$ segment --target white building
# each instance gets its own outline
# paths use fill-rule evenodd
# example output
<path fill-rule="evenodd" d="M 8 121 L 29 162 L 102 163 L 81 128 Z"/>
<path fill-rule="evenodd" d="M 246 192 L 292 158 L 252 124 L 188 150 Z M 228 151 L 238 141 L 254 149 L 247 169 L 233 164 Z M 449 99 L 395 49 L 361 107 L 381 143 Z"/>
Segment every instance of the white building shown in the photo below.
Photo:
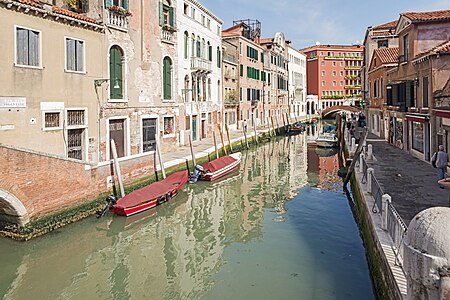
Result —
<path fill-rule="evenodd" d="M 290 117 L 298 119 L 306 119 L 306 100 L 307 92 L 306 69 L 306 55 L 302 53 L 295 49 L 289 44 L 287 48 L 288 48 L 288 52 L 289 88 L 290 112 Z"/>
<path fill-rule="evenodd" d="M 222 21 L 200 3 L 194 0 L 178 0 L 177 9 L 178 79 L 178 86 L 177 91 L 182 97 L 184 101 L 184 114 L 185 118 L 184 129 L 180 131 L 180 143 L 185 144 L 188 140 L 190 134 L 193 141 L 200 140 L 212 135 L 214 124 L 221 123 L 222 103 L 222 74 L 221 70 L 222 64 L 222 54 L 221 37 Z"/>

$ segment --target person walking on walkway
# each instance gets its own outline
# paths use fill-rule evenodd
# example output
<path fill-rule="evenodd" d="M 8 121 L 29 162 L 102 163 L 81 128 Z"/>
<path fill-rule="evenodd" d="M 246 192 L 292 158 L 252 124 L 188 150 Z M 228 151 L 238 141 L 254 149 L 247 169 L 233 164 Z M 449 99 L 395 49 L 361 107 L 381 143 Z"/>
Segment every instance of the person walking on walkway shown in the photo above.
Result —
<path fill-rule="evenodd" d="M 444 179 L 448 163 L 448 154 L 444 151 L 444 147 L 443 145 L 439 145 L 438 149 L 440 150 L 434 154 L 432 158 L 432 162 L 434 159 L 436 167 L 438 171 L 438 181 Z M 439 184 L 440 188 L 444 188 L 445 187 Z"/>

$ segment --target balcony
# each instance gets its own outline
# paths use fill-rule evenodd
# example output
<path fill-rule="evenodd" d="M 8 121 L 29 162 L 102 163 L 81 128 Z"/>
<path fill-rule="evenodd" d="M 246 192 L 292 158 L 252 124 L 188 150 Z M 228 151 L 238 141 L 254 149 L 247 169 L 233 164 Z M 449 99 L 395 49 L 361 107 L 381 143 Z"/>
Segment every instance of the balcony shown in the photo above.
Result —
<path fill-rule="evenodd" d="M 121 13 L 116 12 L 116 11 L 106 9 L 106 25 L 110 27 L 124 31 L 128 31 L 128 16 Z"/>
<path fill-rule="evenodd" d="M 345 97 L 345 95 L 324 95 L 320 98 L 323 99 L 344 99 Z"/>
<path fill-rule="evenodd" d="M 201 72 L 208 73 L 212 72 L 211 61 L 208 60 L 203 58 L 197 57 L 191 57 L 191 68 L 192 70 Z"/>
<path fill-rule="evenodd" d="M 327 60 L 344 60 L 345 57 L 343 56 L 325 56 L 324 59 Z"/>
<path fill-rule="evenodd" d="M 345 60 L 362 60 L 365 58 L 362 56 L 345 56 Z"/>
<path fill-rule="evenodd" d="M 170 27 L 171 28 L 166 27 L 162 27 L 161 32 L 161 38 L 162 42 L 163 42 L 171 44 L 175 44 L 175 33 L 174 35 L 175 30 L 174 29 Z"/>
<path fill-rule="evenodd" d="M 359 75 L 347 75 L 346 74 L 345 79 L 354 80 L 359 79 L 362 77 Z"/>
<path fill-rule="evenodd" d="M 346 64 L 345 69 L 358 69 L 358 70 L 362 68 L 362 66 L 353 66 L 347 65 Z"/>
<path fill-rule="evenodd" d="M 344 88 L 347 89 L 359 89 L 363 86 L 361 85 L 345 85 Z"/>

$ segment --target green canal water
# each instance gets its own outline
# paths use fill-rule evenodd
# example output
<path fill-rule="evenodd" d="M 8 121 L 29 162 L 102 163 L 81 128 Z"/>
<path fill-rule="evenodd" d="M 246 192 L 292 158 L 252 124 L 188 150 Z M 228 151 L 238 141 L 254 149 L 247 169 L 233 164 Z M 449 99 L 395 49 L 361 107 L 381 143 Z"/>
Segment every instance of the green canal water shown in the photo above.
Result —
<path fill-rule="evenodd" d="M 108 215 L 100 220 L 90 218 L 26 243 L 20 243 L 0 238 L 0 299 L 247 299 L 375 299 L 362 241 L 349 204 L 337 175 L 338 165 L 337 155 L 333 151 L 317 149 L 307 143 L 307 135 L 298 135 L 262 145 L 257 150 L 244 153 L 240 170 L 214 183 L 202 182 L 188 186 L 172 201 L 145 213 L 130 218 Z"/>

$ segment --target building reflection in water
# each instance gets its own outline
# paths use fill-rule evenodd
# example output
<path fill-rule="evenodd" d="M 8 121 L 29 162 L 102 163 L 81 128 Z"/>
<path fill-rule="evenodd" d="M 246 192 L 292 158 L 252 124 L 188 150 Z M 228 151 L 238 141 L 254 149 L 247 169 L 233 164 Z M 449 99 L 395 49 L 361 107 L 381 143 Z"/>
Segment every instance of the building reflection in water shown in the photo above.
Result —
<path fill-rule="evenodd" d="M 266 209 L 274 210 L 281 217 L 286 211 L 286 202 L 298 193 L 298 189 L 308 184 L 307 171 L 319 172 L 317 186 L 324 186 L 334 169 L 333 157 L 319 157 L 315 151 L 307 150 L 308 135 L 297 135 L 279 139 L 260 146 L 257 151 L 244 152 L 240 173 L 234 173 L 217 182 L 212 183 L 206 182 L 188 186 L 171 202 L 130 219 L 111 215 L 99 221 L 92 218 L 73 225 L 57 234 L 52 234 L 25 244 L 7 243 L 0 244 L 0 251 L 14 253 L 7 264 L 16 273 L 9 278 L 3 278 L 0 286 L 11 299 L 54 299 L 61 298 L 94 299 L 198 299 L 214 284 L 212 278 L 226 262 L 224 258 L 224 249 L 234 243 L 247 243 L 262 238 L 262 228 Z"/>

